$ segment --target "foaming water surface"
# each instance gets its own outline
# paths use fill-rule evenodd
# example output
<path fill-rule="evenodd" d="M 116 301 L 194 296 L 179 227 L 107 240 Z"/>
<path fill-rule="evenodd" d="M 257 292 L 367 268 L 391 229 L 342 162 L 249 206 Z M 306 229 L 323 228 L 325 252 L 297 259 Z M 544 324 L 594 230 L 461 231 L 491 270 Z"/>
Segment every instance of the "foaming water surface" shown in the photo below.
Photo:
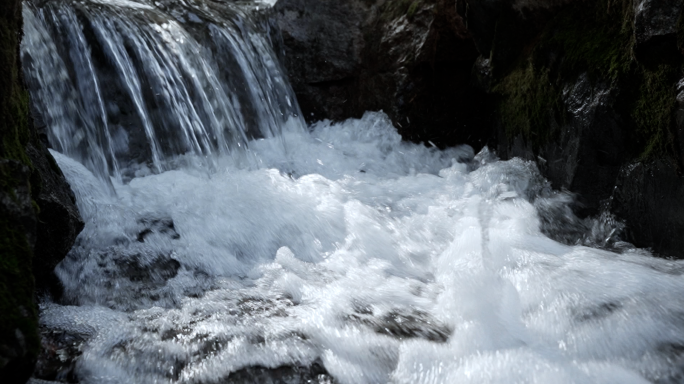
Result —
<path fill-rule="evenodd" d="M 377 112 L 336 124 L 322 121 L 305 130 L 267 38 L 238 11 L 217 20 L 200 2 L 179 2 L 169 10 L 149 2 L 99 0 L 86 3 L 57 2 L 46 8 L 25 7 L 27 35 L 24 46 L 24 66 L 56 152 L 52 152 L 72 187 L 86 225 L 69 254 L 55 270 L 65 288 L 58 304 L 46 298 L 40 308 L 43 332 L 66 333 L 80 344 L 71 378 L 83 383 L 214 383 L 286 382 L 291 383 L 609 383 L 678 382 L 684 379 L 684 263 L 662 259 L 615 241 L 612 229 L 568 219 L 570 199 L 552 190 L 533 164 L 519 159 L 499 161 L 485 149 L 476 156 L 468 146 L 443 150 L 403 142 L 385 114 Z M 239 81 L 220 71 L 218 55 L 229 57 Z M 560 235 L 569 246 L 547 237 L 566 228 L 568 233 L 586 231 L 586 236 Z M 45 89 L 63 93 L 61 103 L 54 103 Z M 162 145 L 164 134 L 176 137 Z"/>
<path fill-rule="evenodd" d="M 226 159 L 211 176 L 190 167 L 134 179 L 127 185 L 115 184 L 118 197 L 111 197 L 102 183 L 78 163 L 54 152 L 75 191 L 87 224 L 76 245 L 56 270 L 65 284 L 68 305 L 44 304 L 42 321 L 47 327 L 81 333 L 87 340 L 76 369 L 81 382 L 228 382 L 231 373 L 246 367 L 310 366 L 319 363 L 338 383 L 441 383 L 454 382 L 615 383 L 681 380 L 681 347 L 684 343 L 682 263 L 653 258 L 638 249 L 618 254 L 587 247 L 561 245 L 542 234 L 533 200 L 550 191 L 532 164 L 516 159 L 504 162 L 482 154 L 474 158 L 468 147 L 440 151 L 402 142 L 384 114 L 368 113 L 364 118 L 335 125 L 319 122 L 310 133 L 292 129 L 283 134 L 287 152 L 279 139 L 264 139 L 250 143 L 250 152 L 260 167 L 247 167 Z M 315 379 L 325 383 L 329 376 L 320 375 Z"/>

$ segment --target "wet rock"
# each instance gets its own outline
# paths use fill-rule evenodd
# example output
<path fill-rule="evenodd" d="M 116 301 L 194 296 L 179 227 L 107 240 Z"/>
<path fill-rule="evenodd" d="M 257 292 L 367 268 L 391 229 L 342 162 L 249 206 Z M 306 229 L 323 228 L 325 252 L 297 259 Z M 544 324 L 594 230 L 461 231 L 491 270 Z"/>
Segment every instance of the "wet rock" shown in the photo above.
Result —
<path fill-rule="evenodd" d="M 482 130 L 480 122 L 486 119 L 486 115 L 477 113 L 481 104 L 473 92 L 469 92 L 471 67 L 478 55 L 471 37 L 459 12 L 465 12 L 465 4 L 462 0 L 376 1 L 348 0 L 339 2 L 306 0 L 279 0 L 275 7 L 275 14 L 282 33 L 285 50 L 285 64 L 305 117 L 310 122 L 326 118 L 337 120 L 361 116 L 367 110 L 382 110 L 388 114 L 399 131 L 405 139 L 416 141 L 431 141 L 439 146 L 467 143 L 479 149 L 488 133 Z"/>
<path fill-rule="evenodd" d="M 489 60 L 492 67 L 501 73 L 509 69 L 512 63 L 519 58 L 521 53 L 528 49 L 530 41 L 535 39 L 541 31 L 560 9 L 570 3 L 580 3 L 576 0 L 479 0 L 466 0 L 467 6 L 466 20 L 468 29 L 471 34 L 480 54 Z"/>
<path fill-rule="evenodd" d="M 660 384 L 674 384 L 684 382 L 684 347 L 681 343 L 669 342 L 662 342 L 657 348 L 657 352 L 662 355 L 669 365 L 673 367 L 666 375 L 661 376 L 654 380 L 655 383 Z"/>
<path fill-rule="evenodd" d="M 171 258 L 157 257 L 149 263 L 142 264 L 139 258 L 120 260 L 113 261 L 118 267 L 120 273 L 132 282 L 139 282 L 145 285 L 153 288 L 163 286 L 167 280 L 176 276 L 180 267 L 180 263 L 176 260 Z"/>
<path fill-rule="evenodd" d="M 415 310 L 404 310 L 398 309 L 379 316 L 374 316 L 371 308 L 358 307 L 354 314 L 348 316 L 348 320 L 360 323 L 370 327 L 376 332 L 400 339 L 418 338 L 441 343 L 446 342 L 451 334 L 452 330 L 446 325 L 433 318 L 428 314 L 424 312 Z"/>
<path fill-rule="evenodd" d="M 73 304 L 94 304 L 103 305 L 114 309 L 126 311 L 157 306 L 169 308 L 177 306 L 183 296 L 200 296 L 211 284 L 209 276 L 201 273 L 187 273 L 186 279 L 173 286 L 169 286 L 169 281 L 177 277 L 182 268 L 181 263 L 167 254 L 160 254 L 144 249 L 123 250 L 113 247 L 109 249 L 89 252 L 86 260 L 79 261 L 78 256 L 70 254 L 60 268 L 76 268 L 76 280 L 65 285 L 63 302 Z M 78 280 L 87 279 L 98 282 L 92 285 L 92 289 L 85 293 L 81 291 Z"/>
<path fill-rule="evenodd" d="M 674 115 L 674 130 L 673 137 L 677 154 L 677 162 L 680 166 L 684 164 L 684 77 L 677 82 L 675 89 L 676 95 L 676 106 Z"/>
<path fill-rule="evenodd" d="M 658 160 L 646 163 L 641 162 L 624 166 L 620 173 L 611 204 L 612 210 L 625 221 L 628 229 L 626 239 L 638 247 L 651 248 L 656 252 L 664 256 L 683 257 L 684 239 L 682 232 L 684 225 L 684 181 L 677 172 L 677 165 L 670 161 Z"/>
<path fill-rule="evenodd" d="M 242 369 L 232 373 L 226 378 L 217 382 L 217 384 L 249 384 L 253 383 L 274 384 L 303 384 L 307 383 L 324 384 L 334 384 L 336 381 L 327 372 L 321 363 L 315 363 L 310 366 L 299 367 L 295 366 L 284 366 L 275 368 L 253 367 Z"/>
<path fill-rule="evenodd" d="M 550 180 L 554 188 L 571 192 L 578 199 L 571 212 L 559 212 L 552 206 L 538 206 L 543 232 L 561 242 L 585 244 L 615 250 L 631 243 L 641 247 L 650 247 L 659 254 L 680 257 L 684 254 L 674 241 L 664 239 L 683 229 L 682 211 L 677 204 L 681 181 L 678 176 L 684 163 L 684 93 L 681 84 L 680 54 L 677 47 L 677 37 L 684 2 L 668 0 L 623 2 L 600 0 L 594 2 L 521 0 L 512 2 L 490 0 L 470 1 L 466 21 L 481 54 L 473 69 L 473 80 L 481 92 L 491 95 L 493 128 L 496 132 L 497 152 L 502 159 L 521 157 L 535 162 L 544 176 Z M 636 162 L 659 165 L 640 165 L 636 177 L 618 176 Z M 667 201 L 670 209 L 658 205 Z"/>
<path fill-rule="evenodd" d="M 518 137 L 511 141 L 507 139 L 505 133 L 500 133 L 499 153 L 505 158 L 520 157 L 535 161 L 543 175 L 551 181 L 553 188 L 558 190 L 565 189 L 576 193 L 579 200 L 575 212 L 581 217 L 598 214 L 602 201 L 609 198 L 621 166 L 627 159 L 627 151 L 623 127 L 628 124 L 617 111 L 615 106 L 617 99 L 616 94 L 618 90 L 603 82 L 592 82 L 586 73 L 577 77 L 575 81 L 570 81 L 565 84 L 562 96 L 564 116 L 562 125 L 555 121 L 548 121 L 551 125 L 555 124 L 558 134 L 535 151 L 531 142 Z"/>
<path fill-rule="evenodd" d="M 684 4 L 683 0 L 634 0 L 634 29 L 635 43 L 634 52 L 638 60 L 646 63 L 655 64 L 666 62 L 678 61 L 681 54 L 678 49 L 677 34 L 678 24 Z"/>
<path fill-rule="evenodd" d="M 36 213 L 31 199 L 28 167 L 14 160 L 0 158 L 0 180 L 2 180 L 0 191 L 0 262 L 0 377 L 8 383 L 24 383 L 31 373 L 39 347 L 37 333 L 37 315 L 34 298 L 34 283 L 31 266 L 32 246 L 35 240 L 36 226 Z M 0 135 L 5 132 L 0 129 Z"/>
<path fill-rule="evenodd" d="M 70 250 L 76 238 L 85 225 L 77 208 L 74 194 L 55 161 L 42 143 L 40 141 L 27 144 L 26 152 L 40 178 L 40 191 L 35 199 L 40 211 L 38 216 L 36 244 L 34 250 L 33 268 L 38 293 L 51 293 L 53 297 L 58 298 L 61 294 L 61 285 L 53 272 L 56 266 Z"/>
<path fill-rule="evenodd" d="M 136 238 L 138 242 L 145 242 L 145 238 L 152 234 L 157 233 L 167 237 L 172 240 L 180 239 L 180 234 L 176 231 L 175 226 L 173 220 L 169 218 L 163 219 L 142 219 L 137 222 L 144 227 L 138 234 Z"/>
<path fill-rule="evenodd" d="M 74 370 L 76 362 L 82 353 L 81 348 L 85 340 L 81 336 L 57 330 L 41 329 L 41 338 L 42 350 L 38 357 L 35 370 L 33 374 L 33 378 L 43 380 L 72 383 L 79 382 Z"/>
<path fill-rule="evenodd" d="M 283 39 L 285 51 L 285 65 L 305 118 L 311 121 L 325 118 L 342 119 L 350 114 L 349 110 L 352 103 L 354 83 L 361 69 L 364 40 L 362 29 L 371 13 L 377 13 L 377 4 L 360 1 L 331 1 L 285 0 L 277 2 L 274 8 Z"/>
<path fill-rule="evenodd" d="M 26 147 L 40 145 L 36 132 L 32 129 L 29 118 L 28 95 L 24 88 L 19 66 L 19 45 L 22 27 L 21 2 L 16 0 L 0 2 L 0 23 L 3 31 L 0 35 L 0 78 L 0 152 L 0 376 L 3 383 L 24 383 L 31 375 L 40 346 L 37 326 L 32 259 L 34 255 L 34 245 L 37 249 L 44 240 L 39 221 L 39 199 L 43 177 L 39 164 L 32 164 Z"/>
<path fill-rule="evenodd" d="M 590 223 L 577 217 L 573 209 L 575 202 L 574 196 L 560 193 L 556 196 L 536 199 L 534 203 L 540 222 L 540 230 L 547 236 L 555 240 L 565 244 L 572 245 L 583 244 L 586 236 L 590 231 Z"/>

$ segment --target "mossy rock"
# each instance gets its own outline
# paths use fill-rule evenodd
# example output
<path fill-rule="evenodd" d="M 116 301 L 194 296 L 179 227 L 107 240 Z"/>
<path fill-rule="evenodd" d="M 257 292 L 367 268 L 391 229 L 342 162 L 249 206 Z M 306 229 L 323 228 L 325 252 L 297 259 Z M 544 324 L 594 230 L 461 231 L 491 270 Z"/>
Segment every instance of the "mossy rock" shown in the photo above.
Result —
<path fill-rule="evenodd" d="M 428 0 L 390 0 L 384 4 L 381 13 L 381 19 L 390 20 L 405 16 L 410 20 L 412 20 L 416 13 Z"/>
<path fill-rule="evenodd" d="M 34 299 L 34 281 L 32 273 L 32 248 L 36 232 L 36 212 L 31 193 L 39 191 L 39 183 L 25 149 L 31 138 L 29 123 L 28 95 L 21 82 L 19 58 L 18 54 L 21 29 L 21 2 L 17 0 L 6 0 L 0 4 L 0 66 L 3 70 L 0 75 L 0 128 L 0 371 L 3 383 L 24 383 L 31 374 L 40 346 L 37 325 L 37 311 Z"/>
<path fill-rule="evenodd" d="M 556 12 L 534 38 L 529 42 L 516 61 L 508 69 L 496 71 L 493 89 L 500 96 L 499 117 L 509 140 L 521 134 L 536 150 L 548 144 L 556 137 L 555 127 L 563 127 L 566 112 L 561 90 L 581 74 L 587 74 L 595 83 L 608 83 L 620 95 L 614 106 L 615 114 L 628 119 L 624 125 L 625 135 L 631 139 L 630 158 L 643 160 L 666 156 L 675 157 L 673 119 L 676 103 L 675 84 L 682 73 L 680 61 L 651 64 L 638 63 L 633 54 L 634 40 L 634 8 L 632 0 L 573 1 Z"/>

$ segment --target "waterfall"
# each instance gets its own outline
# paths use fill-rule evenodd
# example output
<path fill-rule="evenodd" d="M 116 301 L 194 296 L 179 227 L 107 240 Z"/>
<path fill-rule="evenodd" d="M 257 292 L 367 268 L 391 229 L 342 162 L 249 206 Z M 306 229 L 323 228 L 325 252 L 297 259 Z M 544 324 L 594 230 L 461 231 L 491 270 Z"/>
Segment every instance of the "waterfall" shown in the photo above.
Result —
<path fill-rule="evenodd" d="M 368 112 L 361 118 L 334 123 L 324 120 L 305 128 L 295 97 L 278 62 L 278 36 L 260 2 L 221 0 L 31 0 L 24 5 L 23 69 L 29 86 L 35 124 L 45 133 L 53 154 L 74 192 L 85 226 L 69 253 L 54 270 L 64 288 L 60 298 L 41 298 L 41 329 L 45 350 L 34 376 L 39 379 L 96 384 L 160 383 L 192 384 L 284 382 L 297 384 L 586 383 L 679 383 L 684 375 L 684 261 L 663 260 L 616 239 L 610 219 L 595 223 L 571 214 L 572 196 L 553 190 L 532 162 L 517 158 L 502 162 L 486 149 L 476 155 L 468 145 L 443 150 L 403 141 L 384 112 Z"/>
<path fill-rule="evenodd" d="M 180 155 L 191 154 L 203 159 L 209 167 L 220 157 L 245 147 L 250 139 L 280 136 L 281 125 L 291 117 L 302 124 L 296 100 L 279 66 L 269 32 L 268 20 L 231 4 L 196 1 L 161 2 L 107 1 L 78 2 L 54 1 L 39 6 L 37 1 L 24 5 L 25 35 L 22 46 L 22 61 L 35 113 L 44 124 L 49 141 L 56 150 L 80 162 L 102 179 L 128 180 L 143 168 L 155 173 L 174 168 L 174 162 Z"/>

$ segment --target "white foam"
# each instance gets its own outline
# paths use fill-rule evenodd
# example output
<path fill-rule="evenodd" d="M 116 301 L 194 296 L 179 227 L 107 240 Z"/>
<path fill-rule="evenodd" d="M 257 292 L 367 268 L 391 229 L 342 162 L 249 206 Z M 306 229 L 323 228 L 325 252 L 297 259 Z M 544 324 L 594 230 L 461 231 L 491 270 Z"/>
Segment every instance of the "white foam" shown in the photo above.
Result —
<path fill-rule="evenodd" d="M 87 223 L 75 249 L 58 268 L 69 298 L 82 307 L 55 307 L 43 313 L 43 323 L 92 335 L 77 369 L 82 383 L 175 382 L 191 383 L 218 380 L 245 366 L 309 365 L 318 359 L 339 383 L 513 383 L 640 383 L 658 379 L 675 381 L 682 363 L 679 351 L 684 342 L 682 263 L 652 258 L 640 250 L 620 255 L 587 247 L 562 245 L 541 234 L 536 211 L 528 199 L 548 187 L 532 163 L 516 159 L 506 162 L 484 161 L 478 166 L 461 162 L 473 157 L 469 147 L 444 151 L 402 142 L 384 114 L 368 113 L 363 118 L 334 125 L 326 121 L 313 126 L 310 134 L 287 128 L 282 138 L 255 140 L 244 158 L 225 159 L 215 174 L 188 168 L 137 178 L 125 186 L 114 182 L 118 197 L 111 197 L 83 167 L 57 154 L 56 158 L 74 188 Z M 62 319 L 97 317 L 88 332 Z M 170 258 L 181 264 L 173 277 L 159 275 Z M 175 240 L 156 223 L 171 219 L 179 238 Z M 138 281 L 126 277 L 135 261 Z M 150 229 L 143 242 L 136 241 L 145 228 Z"/>

